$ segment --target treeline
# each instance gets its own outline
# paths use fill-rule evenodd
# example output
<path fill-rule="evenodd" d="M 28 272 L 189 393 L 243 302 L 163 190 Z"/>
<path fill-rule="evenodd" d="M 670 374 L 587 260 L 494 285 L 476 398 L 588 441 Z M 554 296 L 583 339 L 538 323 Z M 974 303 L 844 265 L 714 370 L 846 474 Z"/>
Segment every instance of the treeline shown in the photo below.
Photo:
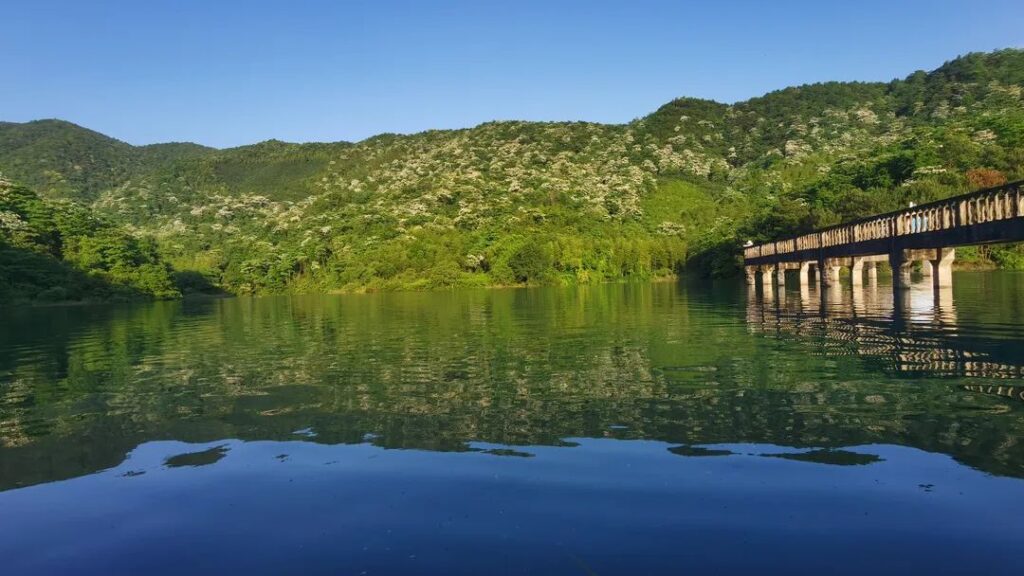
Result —
<path fill-rule="evenodd" d="M 449 232 L 435 232 L 381 242 L 358 252 L 322 250 L 318 256 L 305 254 L 298 245 L 292 251 L 284 244 L 264 245 L 265 252 L 246 250 L 219 252 L 210 275 L 237 292 L 255 293 L 296 291 L 303 292 L 415 289 L 551 284 L 568 284 L 664 277 L 679 273 L 685 264 L 687 252 L 685 242 L 679 237 L 651 237 L 636 229 L 620 229 L 605 235 L 579 235 L 548 230 L 525 230 L 518 234 L 503 235 L 492 240 Z"/>

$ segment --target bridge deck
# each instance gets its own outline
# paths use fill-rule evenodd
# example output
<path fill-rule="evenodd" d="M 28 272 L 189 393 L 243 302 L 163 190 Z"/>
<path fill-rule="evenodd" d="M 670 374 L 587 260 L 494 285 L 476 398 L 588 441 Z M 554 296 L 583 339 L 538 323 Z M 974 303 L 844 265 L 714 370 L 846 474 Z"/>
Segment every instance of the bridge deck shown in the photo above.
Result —
<path fill-rule="evenodd" d="M 904 250 L 925 250 L 991 243 L 1024 241 L 1024 180 L 1005 185 L 831 227 L 796 237 L 745 248 L 745 263 L 749 266 L 794 262 L 821 262 L 829 259 L 879 255 L 892 255 Z"/>

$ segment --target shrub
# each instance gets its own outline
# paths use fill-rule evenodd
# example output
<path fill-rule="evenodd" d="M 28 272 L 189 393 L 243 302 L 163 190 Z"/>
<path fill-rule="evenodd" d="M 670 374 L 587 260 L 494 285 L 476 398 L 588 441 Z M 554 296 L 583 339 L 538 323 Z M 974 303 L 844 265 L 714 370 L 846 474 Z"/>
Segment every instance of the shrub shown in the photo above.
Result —
<path fill-rule="evenodd" d="M 553 265 L 551 254 L 537 242 L 528 240 L 519 247 L 511 256 L 507 262 L 515 281 L 522 283 L 543 280 Z"/>

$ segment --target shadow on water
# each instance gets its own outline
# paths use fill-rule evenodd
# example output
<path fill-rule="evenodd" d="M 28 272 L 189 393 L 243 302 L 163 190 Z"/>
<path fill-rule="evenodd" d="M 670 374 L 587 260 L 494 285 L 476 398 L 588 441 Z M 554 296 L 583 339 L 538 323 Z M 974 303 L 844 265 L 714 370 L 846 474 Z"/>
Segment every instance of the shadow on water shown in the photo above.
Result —
<path fill-rule="evenodd" d="M 217 446 L 206 450 L 195 452 L 190 452 L 176 455 L 170 457 L 165 460 L 164 465 L 169 468 L 184 467 L 194 467 L 211 465 L 217 462 L 226 456 L 228 451 L 227 446 Z"/>
<path fill-rule="evenodd" d="M 882 461 L 879 456 L 871 454 L 866 454 L 842 450 L 813 450 L 811 451 L 803 452 L 768 454 L 763 456 L 820 464 L 844 466 L 866 465 Z"/>
<path fill-rule="evenodd" d="M 1024 421 L 1017 397 L 1024 361 L 1020 279 L 988 275 L 958 275 L 954 298 L 938 305 L 913 290 L 896 303 L 887 288 L 826 296 L 807 290 L 749 298 L 738 284 L 624 284 L 568 288 L 205 300 L 141 305 L 14 311 L 0 329 L 0 490 L 80 476 L 116 466 L 137 446 L 162 439 L 211 444 L 225 439 L 290 441 L 530 457 L 524 446 L 571 446 L 570 437 L 662 441 L 681 456 L 726 456 L 722 443 L 768 444 L 795 448 L 780 457 L 835 464 L 865 464 L 877 457 L 838 450 L 843 447 L 892 444 L 947 454 L 960 462 L 993 474 L 1024 477 Z M 171 457 L 166 466 L 195 466 L 219 462 L 225 452 L 213 449 Z"/>

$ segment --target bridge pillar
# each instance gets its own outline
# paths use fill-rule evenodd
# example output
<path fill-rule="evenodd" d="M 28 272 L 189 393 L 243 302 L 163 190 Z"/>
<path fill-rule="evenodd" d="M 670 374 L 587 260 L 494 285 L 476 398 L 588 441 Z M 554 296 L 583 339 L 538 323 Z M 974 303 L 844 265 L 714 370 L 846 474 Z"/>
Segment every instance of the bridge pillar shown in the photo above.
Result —
<path fill-rule="evenodd" d="M 809 286 L 811 272 L 810 271 L 811 262 L 801 262 L 799 266 L 799 284 L 801 287 L 805 287 Z"/>
<path fill-rule="evenodd" d="M 834 264 L 832 261 L 826 259 L 818 262 L 818 266 L 820 275 L 820 285 L 823 287 L 839 286 L 839 276 L 840 266 Z"/>
<path fill-rule="evenodd" d="M 744 269 L 746 279 L 746 283 L 750 286 L 754 286 L 756 284 L 756 280 L 757 266 L 745 266 Z"/>
<path fill-rule="evenodd" d="M 861 257 L 855 257 L 852 259 L 851 274 L 851 281 L 853 286 L 858 287 L 863 285 L 863 272 L 865 263 L 865 259 Z"/>
<path fill-rule="evenodd" d="M 776 271 L 775 278 L 778 286 L 781 290 L 785 290 L 785 278 L 786 264 L 780 264 L 776 266 Z"/>
<path fill-rule="evenodd" d="M 912 261 L 908 260 L 902 250 L 897 250 L 889 254 L 889 260 L 893 275 L 893 287 L 895 290 L 904 289 L 909 289 L 911 285 L 911 277 Z"/>
<path fill-rule="evenodd" d="M 773 289 L 774 280 L 773 279 L 775 265 L 761 265 L 759 268 L 759 272 L 761 276 L 762 291 L 769 294 Z"/>
<path fill-rule="evenodd" d="M 933 275 L 933 267 L 930 260 L 926 259 L 922 261 L 922 266 L 921 271 L 924 278 L 931 278 Z"/>
<path fill-rule="evenodd" d="M 870 286 L 876 286 L 878 278 L 877 271 L 877 262 L 866 262 L 867 277 L 867 281 Z"/>
<path fill-rule="evenodd" d="M 934 258 L 929 264 L 932 270 L 932 277 L 933 285 L 936 289 L 950 287 L 952 286 L 952 265 L 955 258 L 955 248 L 941 248 L 935 250 L 935 254 Z"/>

